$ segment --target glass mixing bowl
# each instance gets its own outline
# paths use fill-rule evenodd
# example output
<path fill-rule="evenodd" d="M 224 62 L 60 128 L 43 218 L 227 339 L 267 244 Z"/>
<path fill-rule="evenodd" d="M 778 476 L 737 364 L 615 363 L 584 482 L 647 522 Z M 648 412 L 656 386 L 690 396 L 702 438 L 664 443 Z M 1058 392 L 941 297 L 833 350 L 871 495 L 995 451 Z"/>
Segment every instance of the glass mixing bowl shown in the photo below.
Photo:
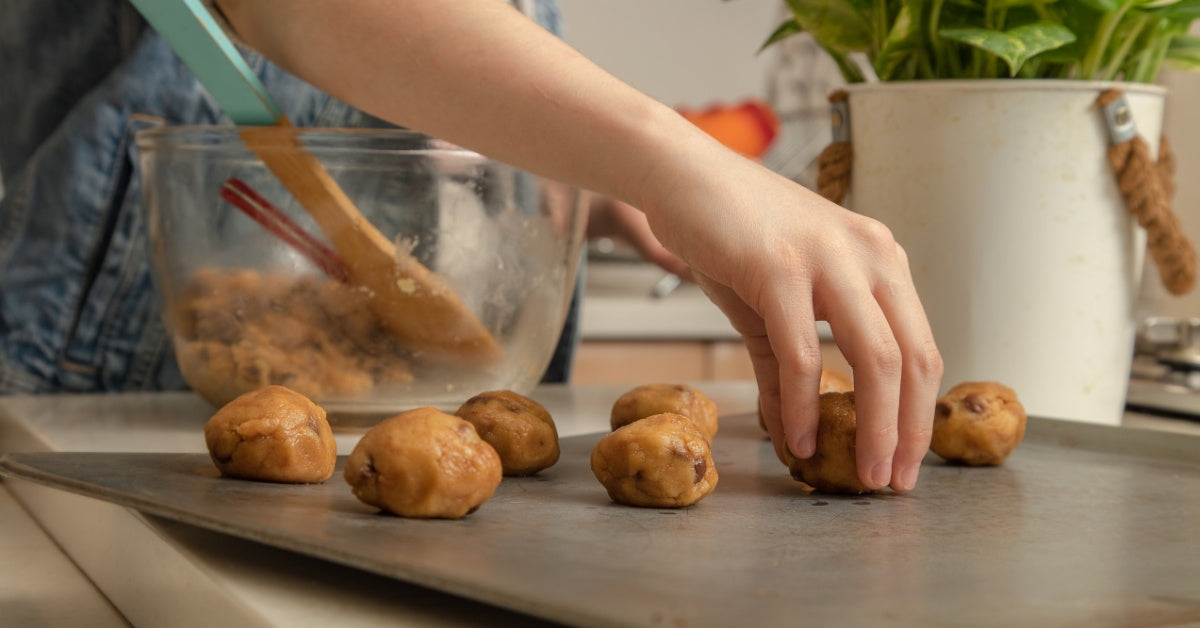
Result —
<path fill-rule="evenodd" d="M 442 141 L 404 130 L 294 129 L 284 131 L 320 164 L 368 224 L 361 232 L 374 231 L 387 264 L 372 267 L 361 262 L 367 246 L 349 244 L 302 204 L 245 144 L 238 127 L 160 127 L 137 134 L 156 284 L 164 302 L 164 317 L 182 372 L 194 391 L 218 407 L 244 392 L 277 383 L 307 395 L 332 414 L 388 414 L 419 405 L 452 407 L 476 393 L 500 388 L 526 393 L 538 383 L 554 352 L 574 289 L 586 216 L 582 191 L 529 174 Z"/>

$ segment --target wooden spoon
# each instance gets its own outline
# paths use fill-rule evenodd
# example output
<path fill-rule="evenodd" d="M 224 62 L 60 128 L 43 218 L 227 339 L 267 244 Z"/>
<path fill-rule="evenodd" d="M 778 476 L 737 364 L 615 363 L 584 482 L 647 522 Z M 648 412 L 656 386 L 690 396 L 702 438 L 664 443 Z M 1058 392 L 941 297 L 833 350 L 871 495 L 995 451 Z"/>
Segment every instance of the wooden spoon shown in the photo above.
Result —
<path fill-rule="evenodd" d="M 315 156 L 304 150 L 291 124 L 276 105 L 227 36 L 199 0 L 131 0 L 150 24 L 165 38 L 240 129 L 242 139 L 316 221 L 346 265 L 351 283 L 367 289 L 370 305 L 386 329 L 423 357 L 440 361 L 483 365 L 498 362 L 503 352 L 499 344 L 467 306 L 443 281 L 408 253 L 399 250 L 364 217 Z"/>

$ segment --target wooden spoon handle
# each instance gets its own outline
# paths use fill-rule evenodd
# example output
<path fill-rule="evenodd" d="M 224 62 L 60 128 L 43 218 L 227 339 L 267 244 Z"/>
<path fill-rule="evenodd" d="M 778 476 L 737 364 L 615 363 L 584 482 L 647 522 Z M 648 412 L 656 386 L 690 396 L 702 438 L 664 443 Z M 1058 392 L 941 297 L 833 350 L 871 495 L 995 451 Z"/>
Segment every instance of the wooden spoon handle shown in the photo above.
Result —
<path fill-rule="evenodd" d="M 365 248 L 386 252 L 388 257 L 392 257 L 393 243 L 381 234 L 361 213 L 320 162 L 304 148 L 296 136 L 294 128 L 285 119 L 275 126 L 242 127 L 239 133 L 249 149 L 260 158 L 315 220 L 337 250 L 353 251 Z"/>
<path fill-rule="evenodd" d="M 409 253 L 401 251 L 359 212 L 353 203 L 315 156 L 303 149 L 293 127 L 284 119 L 278 126 L 242 127 L 241 135 L 248 148 L 259 157 L 314 219 L 345 263 L 351 283 L 362 286 L 369 291 L 373 310 L 387 329 L 415 352 L 449 362 L 489 364 L 500 360 L 502 350 L 497 341 L 450 288 Z"/>

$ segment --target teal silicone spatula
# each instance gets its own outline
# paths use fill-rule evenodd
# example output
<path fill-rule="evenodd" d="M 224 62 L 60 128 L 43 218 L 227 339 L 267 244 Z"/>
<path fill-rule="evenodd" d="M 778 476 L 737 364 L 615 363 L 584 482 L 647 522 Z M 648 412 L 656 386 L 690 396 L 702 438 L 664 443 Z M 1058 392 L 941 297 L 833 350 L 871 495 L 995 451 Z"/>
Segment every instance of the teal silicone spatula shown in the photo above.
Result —
<path fill-rule="evenodd" d="M 162 35 L 231 119 L 238 125 L 260 126 L 275 125 L 286 120 L 259 80 L 214 18 L 199 0 L 131 0 L 153 28 Z"/>
<path fill-rule="evenodd" d="M 365 219 L 319 161 L 302 147 L 292 126 L 201 0 L 131 0 L 155 30 L 162 35 L 234 122 L 241 126 L 240 134 L 247 147 L 259 157 L 320 226 L 344 262 L 351 282 L 368 288 L 372 309 L 387 329 L 415 351 L 454 362 L 489 363 L 499 360 L 502 350 L 495 339 L 450 288 L 412 256 L 402 252 Z"/>

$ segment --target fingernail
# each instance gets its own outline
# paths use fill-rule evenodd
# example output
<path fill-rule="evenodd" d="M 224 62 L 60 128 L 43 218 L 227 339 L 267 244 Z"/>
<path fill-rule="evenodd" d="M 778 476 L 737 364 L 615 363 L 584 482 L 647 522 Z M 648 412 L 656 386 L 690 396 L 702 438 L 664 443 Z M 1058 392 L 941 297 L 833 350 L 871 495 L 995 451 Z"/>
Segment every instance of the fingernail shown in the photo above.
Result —
<path fill-rule="evenodd" d="M 871 478 L 876 488 L 880 488 L 886 486 L 890 483 L 892 471 L 892 460 L 886 460 L 879 463 L 872 469 Z"/>
<path fill-rule="evenodd" d="M 920 465 L 913 465 L 899 472 L 898 485 L 899 490 L 904 491 L 908 491 L 915 487 L 918 477 Z"/>
<path fill-rule="evenodd" d="M 800 459 L 806 459 L 811 457 L 815 452 L 815 435 L 804 435 L 792 443 L 791 447 L 793 455 Z"/>

